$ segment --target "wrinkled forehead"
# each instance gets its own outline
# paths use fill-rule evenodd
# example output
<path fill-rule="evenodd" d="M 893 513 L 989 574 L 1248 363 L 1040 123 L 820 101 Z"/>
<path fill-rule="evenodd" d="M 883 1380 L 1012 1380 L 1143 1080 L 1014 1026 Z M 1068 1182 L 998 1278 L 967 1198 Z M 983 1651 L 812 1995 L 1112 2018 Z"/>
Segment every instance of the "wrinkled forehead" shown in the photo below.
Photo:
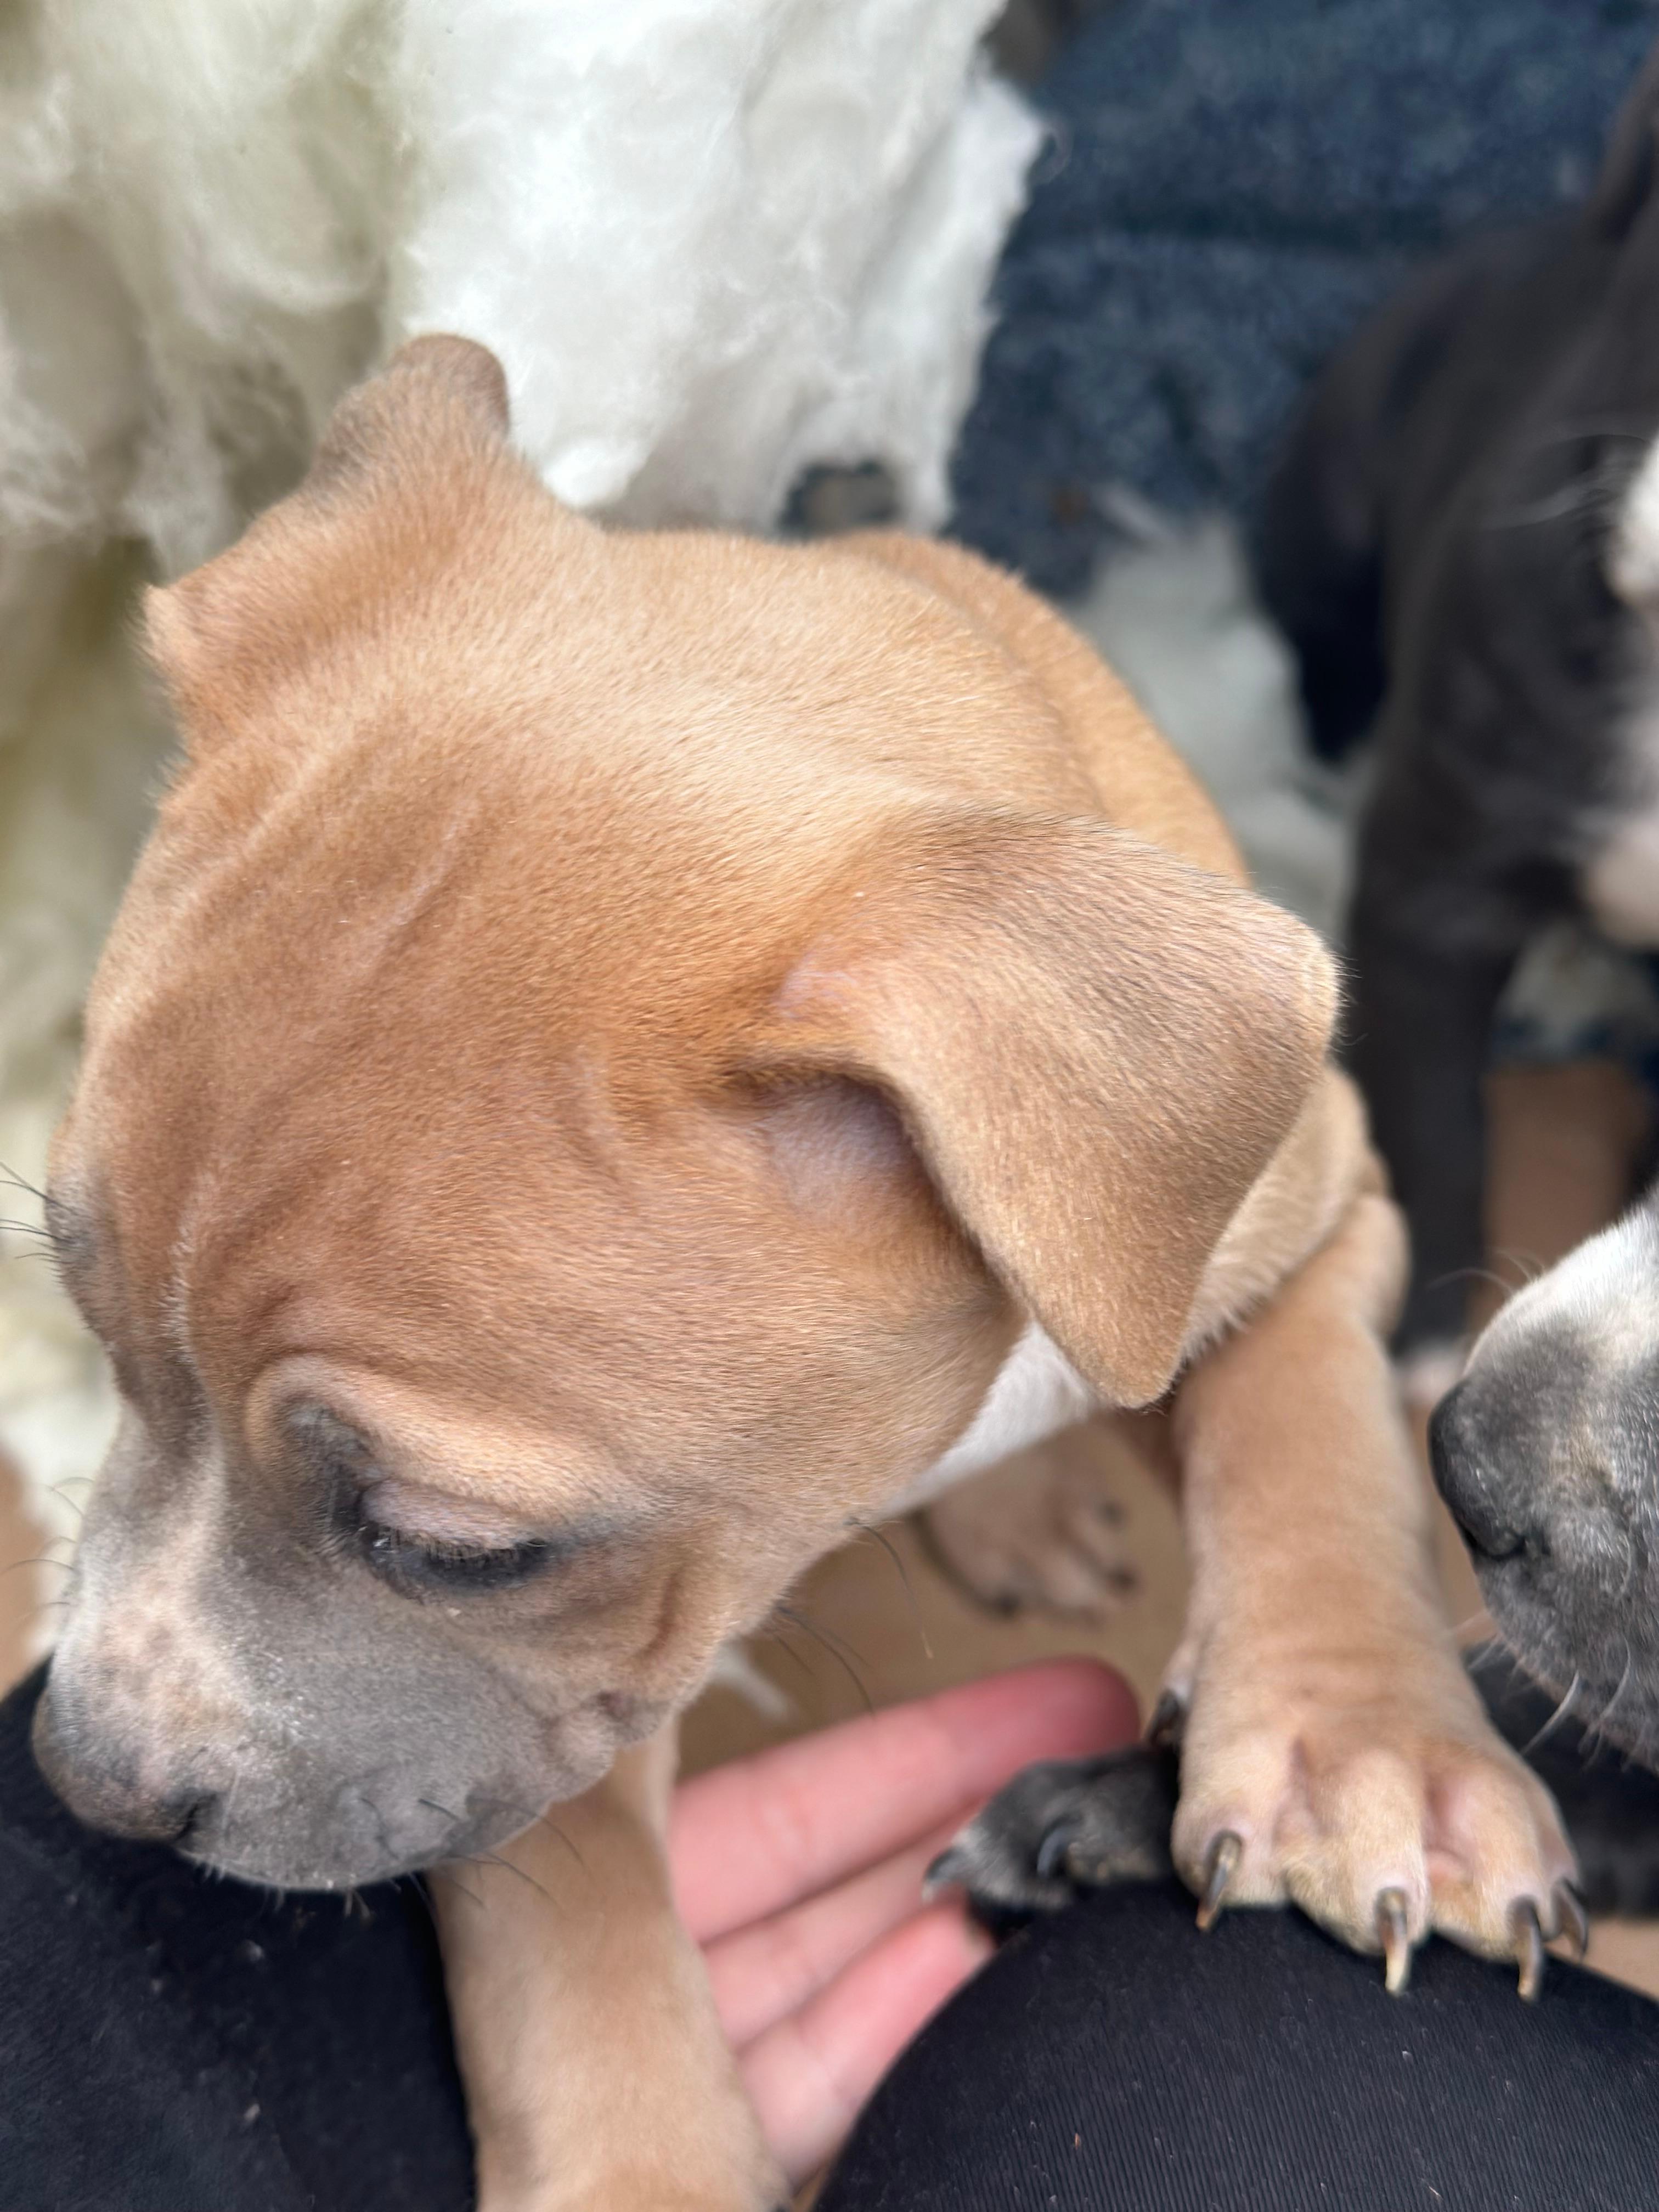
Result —
<path fill-rule="evenodd" d="M 509 1366 L 536 1366 L 524 1346 L 526 1315 L 568 1343 L 580 1310 L 592 1320 L 608 1279 L 625 1269 L 629 1230 L 621 1199 L 638 1177 L 635 1150 L 583 1071 L 550 1066 L 516 1085 L 506 1066 L 449 1080 L 416 1057 L 398 1065 L 368 1049 L 344 1054 L 333 1070 L 252 1071 L 203 1058 L 168 1079 L 155 1060 L 125 1083 L 122 1054 L 89 1073 L 54 1154 L 52 1223 L 71 1285 L 117 1336 L 143 1338 L 159 1356 L 183 1356 L 206 1382 L 237 1389 L 274 1359 L 318 1351 L 379 1372 L 422 1374 L 453 1389 L 505 1384 Z"/>
<path fill-rule="evenodd" d="M 510 1261 L 525 1225 L 558 1193 L 567 1244 L 600 1235 L 581 1197 L 624 1172 L 635 1133 L 617 1102 L 672 1107 L 720 1041 L 693 994 L 616 924 L 614 901 L 629 889 L 629 854 L 616 853 L 605 901 L 571 868 L 568 899 L 555 897 L 560 859 L 501 822 L 502 805 L 468 793 L 453 763 L 427 778 L 409 770 L 426 801 L 418 810 L 318 777 L 305 805 L 275 805 L 258 832 L 202 850 L 198 805 L 165 820 L 139 868 L 91 997 L 82 1073 L 53 1156 L 53 1188 L 78 1219 L 109 1224 L 131 1287 L 154 1299 L 181 1279 L 214 1278 L 258 1248 L 276 1264 L 303 1245 L 331 1275 L 390 1267 L 413 1294 L 486 1246 L 490 1266 Z M 732 997 L 728 969 L 709 967 L 704 998 Z"/>
<path fill-rule="evenodd" d="M 395 1028 L 373 1041 L 335 1036 L 325 1024 L 313 1055 L 241 1038 L 221 1049 L 184 1027 L 164 1053 L 155 1024 L 136 1020 L 129 1037 L 112 1030 L 78 1096 L 53 1164 L 54 1221 L 71 1287 L 130 1367 L 130 1396 L 203 1396 L 228 1420 L 260 1377 L 307 1358 L 486 1427 L 504 1409 L 541 1434 L 590 1437 L 620 1460 L 685 1462 L 750 1414 L 771 1421 L 782 1378 L 885 1335 L 887 1305 L 848 1293 L 876 1264 L 849 1226 L 852 1255 L 826 1246 L 778 1196 L 770 1154 L 747 1125 L 707 1103 L 681 1076 L 646 1093 L 619 1087 L 597 1054 L 583 1050 L 406 1047 Z M 910 1294 L 897 1279 L 878 1286 L 895 1305 Z"/>

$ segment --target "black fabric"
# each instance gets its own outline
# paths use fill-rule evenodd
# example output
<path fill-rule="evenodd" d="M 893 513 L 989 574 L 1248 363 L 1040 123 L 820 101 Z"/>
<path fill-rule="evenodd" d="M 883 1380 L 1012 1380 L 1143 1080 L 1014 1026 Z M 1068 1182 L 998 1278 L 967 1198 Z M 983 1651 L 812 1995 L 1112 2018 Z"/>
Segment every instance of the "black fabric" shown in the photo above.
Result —
<path fill-rule="evenodd" d="M 85 1831 L 51 1796 L 29 1754 L 28 1728 L 41 1679 L 37 1675 L 0 1705 L 0 2212 L 467 2212 L 474 2203 L 470 2150 L 429 1914 L 414 1884 L 365 1891 L 355 1903 L 318 1896 L 287 1898 L 204 1875 L 167 1849 L 115 1842 Z"/>
<path fill-rule="evenodd" d="M 1512 1974 L 1437 1942 L 1419 1955 L 1408 1995 L 1389 1997 L 1377 1964 L 1345 1954 L 1295 1913 L 1234 1912 L 1200 1936 L 1188 1896 L 1173 1886 L 1101 1894 L 1018 1936 L 918 2039 L 879 2089 L 819 2203 L 818 2212 L 1649 2212 L 1659 2203 L 1659 2005 L 1597 1976 L 1552 1962 L 1541 2002 L 1522 2005 Z"/>
<path fill-rule="evenodd" d="M 1172 1887 L 1101 1896 L 1018 1936 L 921 2037 L 878 2093 L 821 2204 L 826 2212 L 1650 2212 L 1659 2201 L 1659 2006 L 1597 1978 L 1553 1963 L 1542 2003 L 1523 2008 L 1510 1975 L 1437 1944 L 1419 1958 L 1409 1997 L 1389 1999 L 1376 1963 L 1349 1957 L 1294 1914 L 1232 1914 L 1200 1938 L 1186 1895 Z M 276 1897 L 200 1875 L 169 1851 L 94 1837 L 58 1808 L 36 1772 L 27 1744 L 38 1678 L 0 1705 L 0 2212 L 463 2212 L 473 2203 L 469 2151 L 431 1926 L 413 1886 L 366 1893 L 360 1911 L 331 1899 Z"/>

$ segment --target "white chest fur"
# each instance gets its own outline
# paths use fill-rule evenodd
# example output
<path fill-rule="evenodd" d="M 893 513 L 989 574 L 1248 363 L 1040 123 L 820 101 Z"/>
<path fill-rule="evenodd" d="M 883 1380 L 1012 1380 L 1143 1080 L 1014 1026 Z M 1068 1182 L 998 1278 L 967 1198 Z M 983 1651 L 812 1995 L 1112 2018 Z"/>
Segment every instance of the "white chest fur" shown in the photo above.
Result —
<path fill-rule="evenodd" d="M 1582 890 L 1589 910 L 1604 933 L 1617 942 L 1642 946 L 1659 945 L 1659 441 L 1654 441 L 1632 481 L 1613 528 L 1607 561 L 1607 580 L 1613 592 L 1640 620 L 1644 668 L 1620 731 L 1622 802 L 1606 822 L 1582 873 Z"/>
<path fill-rule="evenodd" d="M 1000 1370 L 968 1429 L 944 1455 L 890 1502 L 888 1510 L 895 1515 L 919 1507 L 961 1480 L 1085 1418 L 1099 1403 L 1095 1393 L 1036 1322 L 1028 1326 Z"/>

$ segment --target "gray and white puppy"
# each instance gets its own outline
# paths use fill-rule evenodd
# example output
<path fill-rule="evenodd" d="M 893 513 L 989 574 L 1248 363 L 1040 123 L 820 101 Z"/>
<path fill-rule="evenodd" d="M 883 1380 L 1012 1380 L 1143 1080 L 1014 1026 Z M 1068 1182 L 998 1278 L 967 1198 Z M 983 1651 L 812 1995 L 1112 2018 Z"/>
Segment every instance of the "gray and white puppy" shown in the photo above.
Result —
<path fill-rule="evenodd" d="M 1584 1244 L 1503 1308 L 1477 1342 L 1463 1379 L 1437 1408 L 1430 1434 L 1437 1481 L 1472 1552 L 1484 1596 L 1505 1638 L 1530 1674 L 1554 1688 L 1581 1723 L 1650 1765 L 1659 1764 L 1659 1188 L 1617 1224 Z"/>
<path fill-rule="evenodd" d="M 1659 1185 L 1623 1219 L 1580 1248 L 1504 1306 L 1477 1341 L 1462 1380 L 1438 1406 L 1430 1431 L 1436 1480 L 1468 1542 L 1487 1606 L 1531 1687 L 1497 1663 L 1480 1684 L 1505 1735 L 1526 1751 L 1557 1796 L 1578 1853 L 1591 1908 L 1650 1914 L 1659 1910 Z"/>

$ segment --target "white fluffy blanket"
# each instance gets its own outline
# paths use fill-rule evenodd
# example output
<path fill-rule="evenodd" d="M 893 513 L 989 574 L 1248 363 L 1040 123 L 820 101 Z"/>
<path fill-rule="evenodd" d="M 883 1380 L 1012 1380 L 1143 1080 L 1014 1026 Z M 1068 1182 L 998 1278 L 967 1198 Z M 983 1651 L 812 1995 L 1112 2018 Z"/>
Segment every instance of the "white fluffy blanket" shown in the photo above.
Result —
<path fill-rule="evenodd" d="M 1036 123 L 981 63 L 976 45 L 996 0 L 20 0 L 0 12 L 0 1164 L 35 1185 L 76 1053 L 76 1009 L 145 816 L 168 735 L 127 643 L 136 589 L 209 556 L 295 477 L 336 396 L 408 332 L 443 327 L 485 340 L 507 364 L 520 438 L 556 491 L 578 505 L 635 519 L 695 518 L 764 528 L 807 464 L 883 460 L 915 526 L 943 520 L 947 459 L 977 368 L 986 283 L 1038 141 Z M 42 1495 L 97 1464 L 112 1412 L 98 1362 L 25 1235 L 0 1241 L 0 1438 Z M 10 1188 L 0 1212 L 31 1221 L 29 1194 Z"/>

